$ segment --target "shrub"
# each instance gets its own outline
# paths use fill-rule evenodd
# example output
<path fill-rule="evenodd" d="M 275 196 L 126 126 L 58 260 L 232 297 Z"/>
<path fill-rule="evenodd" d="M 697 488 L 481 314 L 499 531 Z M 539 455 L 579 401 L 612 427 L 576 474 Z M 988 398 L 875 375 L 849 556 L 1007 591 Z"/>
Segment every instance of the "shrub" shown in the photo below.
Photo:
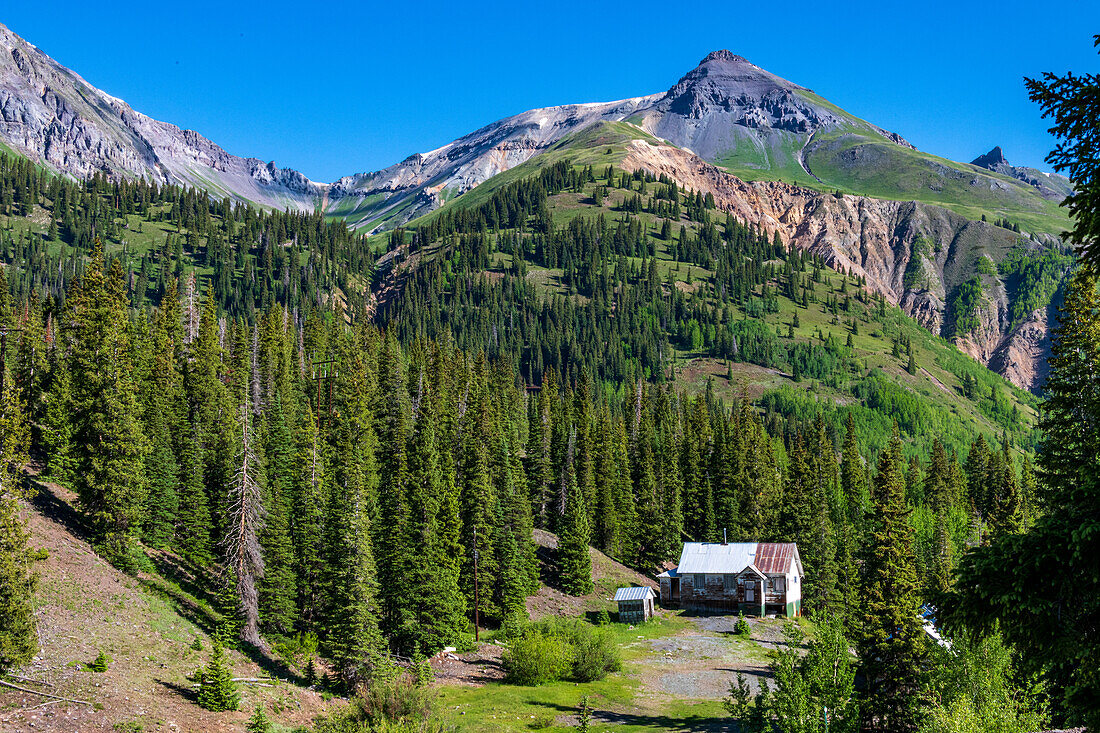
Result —
<path fill-rule="evenodd" d="M 609 629 L 596 628 L 583 621 L 555 620 L 529 626 L 505 653 L 503 659 L 508 680 L 514 684 L 537 685 L 570 677 L 579 683 L 603 679 L 610 672 L 618 671 L 621 667 L 621 659 Z"/>
<path fill-rule="evenodd" d="M 610 622 L 610 617 L 609 613 L 606 609 L 602 609 L 598 612 L 596 622 L 597 626 L 607 626 Z"/>
<path fill-rule="evenodd" d="M 237 710 L 240 702 L 240 697 L 232 680 L 232 676 L 223 648 L 224 629 L 219 629 L 214 635 L 209 663 L 201 674 L 198 702 L 201 707 L 214 712 Z"/>
<path fill-rule="evenodd" d="M 738 620 L 735 626 L 735 634 L 745 637 L 749 637 L 751 630 L 749 624 L 740 611 L 738 615 Z"/>
<path fill-rule="evenodd" d="M 415 679 L 405 673 L 391 678 L 376 676 L 365 686 L 349 708 L 349 712 L 356 720 L 374 725 L 384 723 L 424 722 L 431 717 L 434 695 L 428 688 L 418 685 Z"/>
<path fill-rule="evenodd" d="M 549 633 L 541 627 L 529 627 L 520 638 L 515 641 L 510 649 L 506 650 L 502 658 L 507 680 L 515 684 L 533 686 L 562 679 L 571 671 L 573 649 L 566 638 L 559 634 Z"/>
<path fill-rule="evenodd" d="M 585 682 L 601 680 L 610 672 L 618 671 L 621 667 L 621 661 L 616 647 L 609 631 L 605 629 L 595 629 L 583 623 L 578 623 L 573 627 L 572 642 L 574 648 L 572 670 L 572 676 L 576 681 Z"/>

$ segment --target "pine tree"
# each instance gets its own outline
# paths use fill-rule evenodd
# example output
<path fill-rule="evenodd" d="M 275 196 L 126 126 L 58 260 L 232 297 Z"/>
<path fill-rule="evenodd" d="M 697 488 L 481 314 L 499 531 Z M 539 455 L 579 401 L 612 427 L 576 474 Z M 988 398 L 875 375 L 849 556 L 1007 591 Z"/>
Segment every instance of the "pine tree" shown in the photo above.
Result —
<path fill-rule="evenodd" d="M 568 483 L 568 490 L 566 498 L 566 510 L 558 542 L 558 560 L 562 587 L 568 593 L 575 596 L 584 595 L 593 591 L 591 557 L 589 551 L 589 538 L 590 534 L 587 509 L 584 504 L 584 496 L 577 486 L 574 473 L 570 464 L 567 469 Z"/>
<path fill-rule="evenodd" d="M 206 567 L 213 562 L 210 509 L 204 481 L 204 456 L 198 433 L 200 429 L 189 420 L 184 427 L 181 473 L 182 479 L 177 511 L 176 544 L 181 554 L 195 566 Z"/>
<path fill-rule="evenodd" d="M 130 541 L 141 522 L 146 489 L 142 459 L 146 441 L 139 425 L 135 389 L 131 376 L 132 367 L 123 271 L 118 260 L 113 261 L 109 270 L 105 266 L 102 246 L 97 243 L 92 260 L 76 290 L 67 300 L 71 324 L 71 359 L 74 457 L 77 463 L 75 482 L 80 504 L 91 520 L 96 539 L 106 556 L 117 562 L 128 563 Z"/>
<path fill-rule="evenodd" d="M 20 400 L 11 382 L 6 381 L 0 407 L 0 674 L 30 661 L 39 649 L 32 601 L 37 578 L 32 570 L 32 555 L 28 543 L 29 536 L 21 510 L 21 503 L 26 497 L 26 491 L 21 481 L 21 470 L 26 461 L 29 436 Z"/>
<path fill-rule="evenodd" d="M 238 709 L 240 697 L 232 680 L 232 674 L 225 656 L 223 636 L 223 631 L 219 628 L 213 635 L 211 652 L 209 661 L 201 676 L 198 700 L 200 706 L 213 712 L 234 711 Z"/>
<path fill-rule="evenodd" d="M 890 443 L 880 458 L 872 496 L 873 504 L 863 597 L 863 626 L 859 646 L 859 654 L 867 684 L 867 703 L 864 707 L 865 729 L 890 733 L 914 730 L 916 726 L 925 655 L 925 638 L 918 615 L 919 598 L 915 559 L 911 544 L 911 530 L 908 524 L 900 436 L 896 423 Z"/>

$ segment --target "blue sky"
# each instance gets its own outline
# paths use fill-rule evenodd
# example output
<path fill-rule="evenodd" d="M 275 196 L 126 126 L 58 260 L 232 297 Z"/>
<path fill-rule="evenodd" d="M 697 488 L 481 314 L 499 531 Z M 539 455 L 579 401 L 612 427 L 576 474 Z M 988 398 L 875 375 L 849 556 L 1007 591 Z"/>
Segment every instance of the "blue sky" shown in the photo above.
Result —
<path fill-rule="evenodd" d="M 664 91 L 712 50 L 726 48 L 775 73 L 810 88 L 851 112 L 902 135 L 922 150 L 967 161 L 999 143 L 1012 163 L 1039 166 L 1053 143 L 1035 105 L 1027 100 L 1021 77 L 1048 71 L 1096 72 L 1100 66 L 1090 35 L 1100 32 L 1100 3 L 1070 1 L 1054 12 L 1041 2 L 808 3 L 546 2 L 439 3 L 427 0 L 382 3 L 190 2 L 154 3 L 16 0 L 0 11 L 0 22 L 94 84 L 151 116 L 199 131 L 233 153 L 271 160 L 326 183 L 342 175 L 382 168 L 413 153 L 429 150 L 501 117 L 535 107 L 574 102 L 610 100 Z"/>

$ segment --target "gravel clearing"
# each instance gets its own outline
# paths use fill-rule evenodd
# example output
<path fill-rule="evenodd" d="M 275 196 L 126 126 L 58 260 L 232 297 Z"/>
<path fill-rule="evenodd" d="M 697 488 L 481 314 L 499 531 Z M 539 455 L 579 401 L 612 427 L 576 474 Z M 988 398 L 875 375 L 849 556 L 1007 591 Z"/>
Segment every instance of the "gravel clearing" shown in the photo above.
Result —
<path fill-rule="evenodd" d="M 763 681 L 770 676 L 767 652 L 783 642 L 783 621 L 775 619 L 748 619 L 751 631 L 748 639 L 733 634 L 737 621 L 737 616 L 701 616 L 691 618 L 691 625 L 674 635 L 648 640 L 650 654 L 634 661 L 632 671 L 641 679 L 643 691 L 689 699 L 722 699 L 728 694 L 730 682 L 735 680 L 738 673 L 743 674 L 753 692 L 758 691 Z"/>

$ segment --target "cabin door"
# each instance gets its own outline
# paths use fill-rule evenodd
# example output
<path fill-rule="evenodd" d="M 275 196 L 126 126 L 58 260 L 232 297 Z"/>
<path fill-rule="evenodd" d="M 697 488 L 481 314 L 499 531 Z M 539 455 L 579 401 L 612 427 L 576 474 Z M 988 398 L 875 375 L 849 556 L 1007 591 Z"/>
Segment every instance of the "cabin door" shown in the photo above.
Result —
<path fill-rule="evenodd" d="M 680 596 L 680 578 L 671 578 L 671 586 L 670 590 L 671 594 L 671 599 L 674 601 L 679 600 Z"/>
<path fill-rule="evenodd" d="M 755 598 L 755 583 L 747 583 L 745 589 L 745 596 L 746 602 L 754 602 Z"/>

